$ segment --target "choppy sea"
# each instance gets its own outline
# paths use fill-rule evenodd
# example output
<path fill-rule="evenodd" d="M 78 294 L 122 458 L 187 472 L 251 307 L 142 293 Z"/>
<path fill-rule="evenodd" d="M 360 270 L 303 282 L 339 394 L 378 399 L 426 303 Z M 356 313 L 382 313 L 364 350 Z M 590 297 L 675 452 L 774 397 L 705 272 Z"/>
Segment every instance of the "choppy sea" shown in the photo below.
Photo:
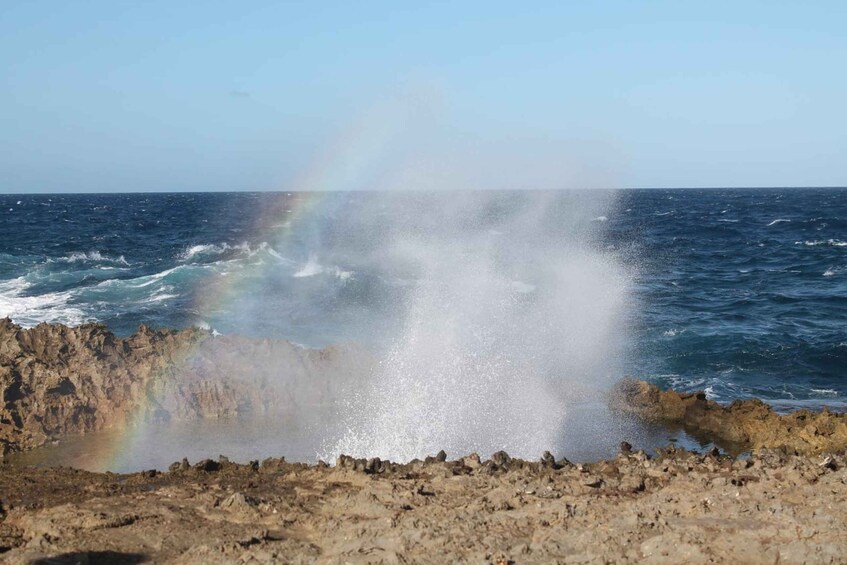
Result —
<path fill-rule="evenodd" d="M 597 195 L 565 193 L 487 193 L 483 195 L 355 193 L 214 193 L 59 195 L 0 195 L 0 314 L 20 324 L 103 322 L 121 336 L 134 332 L 139 324 L 180 328 L 196 325 L 224 334 L 280 337 L 311 346 L 353 341 L 379 350 L 409 326 L 411 299 L 422 278 L 436 276 L 439 284 L 427 286 L 430 298 L 442 288 L 455 304 L 457 287 L 478 303 L 471 315 L 461 311 L 456 323 L 478 324 L 481 332 L 493 318 L 479 318 L 489 294 L 496 301 L 512 296 L 508 313 L 552 292 L 544 285 L 564 285 L 569 309 L 550 311 L 551 318 L 520 328 L 525 333 L 548 331 L 566 316 L 569 331 L 577 334 L 608 306 L 598 284 L 607 271 L 563 273 L 553 284 L 544 267 L 545 256 L 566 248 L 571 255 L 590 251 L 625 274 L 625 314 L 619 319 L 620 371 L 679 389 L 702 389 L 719 402 L 756 396 L 784 408 L 827 405 L 844 408 L 847 397 L 847 189 L 789 189 L 681 190 L 625 190 Z M 451 279 L 451 269 L 438 268 L 442 249 L 493 257 L 475 269 L 481 277 Z M 548 228 L 558 235 L 542 245 L 547 255 L 529 253 Z M 495 282 L 505 280 L 511 285 L 508 296 L 491 291 Z M 527 212 L 520 221 L 502 222 L 516 210 Z M 593 261 L 569 261 L 592 270 Z M 569 238 L 579 241 L 579 246 L 558 245 Z M 509 276 L 483 276 L 488 268 Z M 418 241 L 415 253 L 404 252 Z M 431 232 L 440 232 L 433 246 Z"/>

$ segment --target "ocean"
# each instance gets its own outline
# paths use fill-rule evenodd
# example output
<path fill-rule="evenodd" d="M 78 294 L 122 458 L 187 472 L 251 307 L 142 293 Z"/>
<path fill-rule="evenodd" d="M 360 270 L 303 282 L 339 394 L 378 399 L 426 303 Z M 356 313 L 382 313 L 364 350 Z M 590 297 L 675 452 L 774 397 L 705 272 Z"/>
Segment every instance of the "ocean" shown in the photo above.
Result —
<path fill-rule="evenodd" d="M 399 369 L 443 355 L 493 359 L 498 367 L 511 363 L 523 368 L 540 366 L 553 375 L 559 366 L 570 382 L 595 379 L 597 370 L 612 379 L 630 375 L 682 390 L 703 389 L 718 402 L 757 396 L 781 409 L 828 406 L 844 409 L 847 386 L 847 189 L 654 190 L 568 192 L 384 193 L 241 193 L 0 195 L 0 315 L 21 324 L 102 322 L 119 335 L 132 334 L 140 324 L 178 328 L 196 325 L 218 333 L 287 339 L 310 347 L 351 341 L 387 356 Z"/>

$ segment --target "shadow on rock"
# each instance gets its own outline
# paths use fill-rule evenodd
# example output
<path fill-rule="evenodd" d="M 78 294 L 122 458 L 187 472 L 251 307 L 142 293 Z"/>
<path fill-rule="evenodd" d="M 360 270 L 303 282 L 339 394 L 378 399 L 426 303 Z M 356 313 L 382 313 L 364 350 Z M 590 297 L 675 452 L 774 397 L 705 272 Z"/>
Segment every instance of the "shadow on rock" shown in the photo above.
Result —
<path fill-rule="evenodd" d="M 28 562 L 32 565 L 95 565 L 100 564 L 129 565 L 148 562 L 150 558 L 144 554 L 112 551 L 84 551 L 80 552 L 65 553 L 50 557 L 41 558 Z"/>

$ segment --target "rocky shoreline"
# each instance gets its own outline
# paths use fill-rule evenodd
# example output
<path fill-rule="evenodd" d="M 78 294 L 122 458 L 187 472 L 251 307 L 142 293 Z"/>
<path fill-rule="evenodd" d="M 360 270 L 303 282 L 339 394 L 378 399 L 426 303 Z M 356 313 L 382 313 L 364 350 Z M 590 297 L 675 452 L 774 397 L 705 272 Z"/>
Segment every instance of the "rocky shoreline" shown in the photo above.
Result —
<path fill-rule="evenodd" d="M 623 379 L 616 387 L 610 399 L 615 409 L 660 424 L 680 426 L 694 435 L 707 438 L 714 443 L 735 447 L 735 451 L 757 451 L 763 449 L 777 449 L 796 454 L 815 454 L 847 451 L 847 414 L 829 411 L 826 407 L 822 411 L 798 410 L 781 415 L 759 399 L 737 400 L 726 406 L 707 399 L 704 392 L 681 393 L 671 390 L 661 390 L 653 384 L 632 379 Z"/>
<path fill-rule="evenodd" d="M 122 339 L 99 324 L 88 324 L 73 328 L 58 324 L 42 324 L 26 330 L 7 319 L 0 319 L 0 457 L 40 446 L 60 438 L 109 429 L 120 429 L 144 421 L 183 421 L 282 414 L 288 417 L 299 411 L 345 398 L 373 368 L 375 361 L 367 352 L 348 345 L 311 350 L 282 340 L 216 336 L 202 329 L 156 330 L 142 325 L 136 334 Z M 703 392 L 680 393 L 633 379 L 623 379 L 611 393 L 608 400 L 615 411 L 661 425 L 677 427 L 736 452 L 775 448 L 798 454 L 838 453 L 847 449 L 847 414 L 801 410 L 781 415 L 760 400 L 738 400 L 726 406 L 708 400 Z"/>
<path fill-rule="evenodd" d="M 72 328 L 59 324 L 41 324 L 26 330 L 6 319 L 0 319 L 0 393 L 4 402 L 0 407 L 0 460 L 10 453 L 32 449 L 63 437 L 110 429 L 120 429 L 145 421 L 189 420 L 295 414 L 306 407 L 325 404 L 349 394 L 374 362 L 367 352 L 349 346 L 333 346 L 322 349 L 308 349 L 283 340 L 251 339 L 232 336 L 215 336 L 212 332 L 194 328 L 184 330 L 152 329 L 142 325 L 136 334 L 122 339 L 97 323 Z"/>
<path fill-rule="evenodd" d="M 11 563 L 270 562 L 413 562 L 712 563 L 841 563 L 847 548 L 847 416 L 827 411 L 779 414 L 758 400 L 738 401 L 724 407 L 701 394 L 664 391 L 644 381 L 623 380 L 608 397 L 613 410 L 670 428 L 677 427 L 751 455 L 734 459 L 719 452 L 695 453 L 669 447 L 651 456 L 624 443 L 617 458 L 579 465 L 546 453 L 537 461 L 523 461 L 499 451 L 485 460 L 474 454 L 450 461 L 444 452 L 405 464 L 341 456 L 334 465 L 290 463 L 278 457 L 239 465 L 226 459 L 175 462 L 168 472 L 91 473 L 74 469 L 0 466 L 0 560 Z M 200 330 L 154 330 L 142 326 L 135 335 L 121 339 L 96 323 L 73 328 L 46 323 L 27 330 L 0 319 L 0 454 L 20 452 L 62 437 L 133 425 L 138 420 L 190 420 L 295 411 L 348 395 L 374 363 L 368 354 L 349 346 L 310 350 L 282 341 L 222 337 Z M 242 371 L 245 357 L 255 362 L 251 371 Z"/>

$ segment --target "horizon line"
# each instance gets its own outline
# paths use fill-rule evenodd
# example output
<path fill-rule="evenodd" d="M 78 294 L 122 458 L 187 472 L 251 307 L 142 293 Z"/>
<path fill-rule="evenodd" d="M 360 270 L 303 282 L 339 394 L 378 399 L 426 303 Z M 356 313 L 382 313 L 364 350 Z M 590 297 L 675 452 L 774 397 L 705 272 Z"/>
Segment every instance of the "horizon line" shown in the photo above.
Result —
<path fill-rule="evenodd" d="M 207 190 L 147 190 L 101 191 L 47 192 L 2 192 L 0 196 L 34 196 L 107 195 L 147 194 L 266 194 L 295 193 L 337 193 L 350 192 L 371 193 L 406 192 L 410 193 L 431 192 L 522 192 L 609 191 L 687 190 L 703 190 L 708 191 L 721 190 L 830 190 L 847 189 L 847 185 L 809 185 L 807 186 L 757 186 L 667 187 L 589 187 L 581 188 L 573 187 L 553 189 L 518 188 L 488 189 L 430 189 L 426 190 L 404 189 L 393 189 L 379 190 L 375 189 L 329 190 L 318 189 L 310 190 L 263 189 Z"/>

